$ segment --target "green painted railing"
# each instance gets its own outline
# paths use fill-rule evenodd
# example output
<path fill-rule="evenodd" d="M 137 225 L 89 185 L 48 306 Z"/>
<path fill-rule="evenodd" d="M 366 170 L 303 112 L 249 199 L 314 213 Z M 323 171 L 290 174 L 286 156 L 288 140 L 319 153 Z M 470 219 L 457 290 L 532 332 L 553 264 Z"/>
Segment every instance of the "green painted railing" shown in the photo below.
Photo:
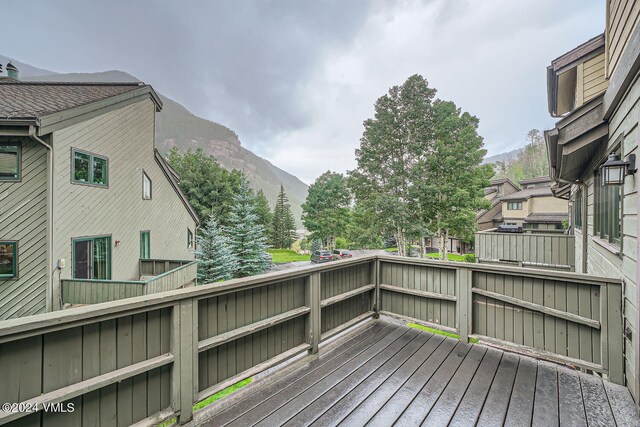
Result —
<path fill-rule="evenodd" d="M 140 260 L 140 276 L 153 276 L 143 280 L 124 281 L 110 280 L 76 279 L 62 279 L 62 295 L 63 303 L 78 304 L 95 304 L 178 289 L 190 283 L 195 283 L 197 272 L 197 261 L 179 260 Z"/>
<path fill-rule="evenodd" d="M 457 333 L 462 341 L 470 338 L 603 373 L 612 381 L 623 383 L 622 290 L 620 281 L 578 274 L 512 267 L 435 261 L 389 256 L 367 256 L 303 268 L 154 294 L 0 322 L 0 401 L 22 403 L 24 407 L 62 402 L 74 404 L 75 412 L 51 413 L 0 412 L 0 424 L 25 425 L 127 425 L 138 422 L 153 425 L 175 416 L 182 425 L 192 419 L 192 405 L 239 381 L 304 353 L 316 353 L 324 340 L 377 314 L 393 316 Z"/>
<path fill-rule="evenodd" d="M 574 235 L 540 233 L 500 233 L 489 231 L 475 233 L 475 252 L 476 260 L 481 263 L 488 263 L 514 265 L 525 267 L 551 269 L 563 271 L 575 271 L 575 252 Z"/>

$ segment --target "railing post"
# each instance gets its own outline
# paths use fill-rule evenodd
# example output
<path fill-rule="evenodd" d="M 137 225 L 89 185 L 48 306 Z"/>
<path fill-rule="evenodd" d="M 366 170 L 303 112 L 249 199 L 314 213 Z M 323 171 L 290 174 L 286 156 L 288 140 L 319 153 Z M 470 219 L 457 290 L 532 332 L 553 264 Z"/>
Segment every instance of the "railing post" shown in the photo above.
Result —
<path fill-rule="evenodd" d="M 377 256 L 371 264 L 370 274 L 371 274 L 372 283 L 375 287 L 374 289 L 373 310 L 375 313 L 375 318 L 379 318 L 379 313 L 381 309 L 380 304 L 380 261 Z"/>
<path fill-rule="evenodd" d="M 306 281 L 306 304 L 310 309 L 306 326 L 306 336 L 305 341 L 311 345 L 310 351 L 311 355 L 317 353 L 321 335 L 321 272 L 312 272 Z"/>
<path fill-rule="evenodd" d="M 622 306 L 622 285 L 618 283 L 608 283 L 600 287 L 600 308 L 601 336 L 601 361 L 602 365 L 607 371 L 608 377 L 610 381 L 618 384 L 624 384 L 624 344 L 623 329 Z"/>
<path fill-rule="evenodd" d="M 181 426 L 192 420 L 194 399 L 197 391 L 197 347 L 198 333 L 197 300 L 186 299 L 181 301 L 173 307 L 171 335 L 171 348 L 174 355 L 174 361 L 172 371 L 172 406 L 175 411 L 179 410 L 178 422 Z"/>
<path fill-rule="evenodd" d="M 456 306 L 456 315 L 460 338 L 461 341 L 468 342 L 469 336 L 472 332 L 472 312 L 473 308 L 472 299 L 472 277 L 473 271 L 469 268 L 456 268 L 456 293 L 457 297 Z"/>

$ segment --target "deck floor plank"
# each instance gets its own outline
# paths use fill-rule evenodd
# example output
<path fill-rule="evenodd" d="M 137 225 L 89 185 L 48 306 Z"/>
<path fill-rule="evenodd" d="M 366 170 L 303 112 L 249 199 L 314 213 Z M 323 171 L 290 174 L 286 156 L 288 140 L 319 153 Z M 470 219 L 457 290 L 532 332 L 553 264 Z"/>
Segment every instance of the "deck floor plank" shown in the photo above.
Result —
<path fill-rule="evenodd" d="M 531 425 L 531 419 L 533 411 L 534 397 L 537 375 L 537 360 L 526 357 L 521 357 L 509 404 L 509 407 L 505 421 L 505 425 L 514 426 L 527 426 Z"/>
<path fill-rule="evenodd" d="M 505 353 L 500 362 L 499 366 L 482 410 L 477 424 L 480 426 L 491 426 L 502 425 L 506 416 L 507 411 L 519 362 L 519 358 L 516 354 Z"/>
<path fill-rule="evenodd" d="M 559 425 L 559 397 L 557 365 L 547 362 L 540 361 L 538 364 L 538 370 L 535 390 L 535 394 L 533 412 L 533 425 L 547 426 L 551 427 Z"/>
<path fill-rule="evenodd" d="M 375 342 L 369 348 L 337 367 L 328 368 L 327 370 L 317 370 L 310 374 L 306 375 L 300 380 L 276 394 L 271 393 L 271 395 L 261 403 L 228 424 L 232 426 L 239 426 L 254 425 L 275 412 L 294 398 L 318 382 L 338 371 L 342 373 L 353 371 L 356 368 L 365 363 L 409 331 L 403 328 L 398 327 L 382 339 Z"/>
<path fill-rule="evenodd" d="M 500 350 L 489 348 L 481 364 L 471 382 L 454 415 L 451 420 L 449 425 L 453 427 L 460 427 L 474 425 L 478 419 L 484 405 L 487 395 L 496 375 L 497 370 L 503 355 Z"/>
<path fill-rule="evenodd" d="M 396 329 L 395 325 L 378 322 L 369 327 L 364 328 L 361 332 L 343 345 L 310 360 L 310 361 L 294 371 L 270 381 L 268 385 L 258 388 L 251 393 L 251 399 L 234 399 L 234 404 L 223 407 L 210 421 L 211 425 L 220 426 L 227 424 L 274 395 L 273 390 L 282 390 L 294 384 L 309 374 L 324 369 L 328 366 L 338 366 L 358 354 L 367 350 L 371 344 L 383 338 Z M 248 389 L 242 389 L 241 393 L 246 394 Z"/>
<path fill-rule="evenodd" d="M 409 330 L 397 339 L 393 344 L 386 347 L 369 359 L 360 364 L 349 364 L 345 365 L 320 381 L 308 388 L 267 417 L 262 420 L 256 425 L 266 427 L 284 424 L 292 418 L 299 412 L 307 408 L 330 391 L 337 384 L 348 382 L 353 382 L 358 383 L 370 374 L 404 351 L 414 340 L 420 336 L 419 332 L 415 330 Z M 310 411 L 319 409 L 310 407 Z"/>
<path fill-rule="evenodd" d="M 381 407 L 402 385 L 411 375 L 425 363 L 430 360 L 431 356 L 446 339 L 440 335 L 435 335 L 404 364 L 380 385 L 373 390 L 374 384 L 370 382 L 364 382 L 342 399 L 331 407 L 323 414 L 320 421 L 317 420 L 311 425 L 315 427 L 336 426 L 347 416 L 352 416 L 353 420 L 362 419 L 362 416 L 367 416 L 366 421 L 371 415 L 371 409 Z M 366 401 L 366 405 L 361 404 Z"/>
<path fill-rule="evenodd" d="M 581 373 L 559 365 L 481 345 L 467 343 L 407 327 L 393 320 L 382 319 L 363 326 L 324 346 L 317 356 L 307 357 L 283 369 L 257 380 L 252 384 L 225 398 L 198 414 L 196 425 L 212 427 L 225 425 L 302 426 L 375 426 L 446 425 L 457 426 L 476 425 L 593 426 L 640 426 L 631 395 L 625 387 L 609 383 L 595 376 Z"/>
<path fill-rule="evenodd" d="M 479 346 L 473 346 L 447 386 L 437 399 L 437 401 L 421 425 L 435 427 L 444 425 L 449 423 L 471 382 L 471 381 L 485 356 L 487 348 Z"/>
<path fill-rule="evenodd" d="M 558 370 L 558 384 L 559 406 L 559 417 L 561 425 L 572 425 L 578 427 L 587 426 L 587 423 L 582 392 L 579 378 L 575 371 L 571 371 L 568 369 L 562 368 Z"/>
<path fill-rule="evenodd" d="M 585 374 L 580 374 L 580 378 L 582 389 L 584 399 L 590 403 L 585 406 L 588 426 L 616 426 L 615 420 L 609 404 L 602 380 L 594 376 Z"/>
<path fill-rule="evenodd" d="M 353 395 L 367 396 L 388 378 L 394 376 L 397 370 L 413 359 L 423 360 L 423 353 L 436 345 L 429 343 L 435 335 L 419 333 L 413 340 L 394 356 L 377 369 L 366 376 L 366 371 L 359 372 L 344 379 L 303 410 L 299 411 L 285 426 L 309 425 L 319 417 L 324 418 L 322 423 L 325 427 L 329 421 L 325 413 L 328 409 L 336 406 L 336 402 L 343 400 L 348 395 L 352 395 L 350 401 L 353 402 Z"/>

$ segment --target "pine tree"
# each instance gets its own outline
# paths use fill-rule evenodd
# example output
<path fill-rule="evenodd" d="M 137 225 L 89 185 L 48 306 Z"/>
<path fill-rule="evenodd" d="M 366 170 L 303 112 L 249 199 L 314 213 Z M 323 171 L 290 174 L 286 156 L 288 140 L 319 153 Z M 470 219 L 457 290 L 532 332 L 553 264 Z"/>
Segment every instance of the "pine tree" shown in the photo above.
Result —
<path fill-rule="evenodd" d="M 281 249 L 289 249 L 295 240 L 296 235 L 295 228 L 295 220 L 287 197 L 282 184 L 276 203 L 274 210 L 271 232 L 271 244 L 274 248 Z"/>
<path fill-rule="evenodd" d="M 263 226 L 257 223 L 258 217 L 255 212 L 254 200 L 252 192 L 246 179 L 243 179 L 238 192 L 235 198 L 235 203 L 230 214 L 230 225 L 227 229 L 227 234 L 229 235 L 231 251 L 238 260 L 238 266 L 235 277 L 245 277 L 263 273 L 269 268 L 270 264 L 266 250 L 267 246 Z"/>
<path fill-rule="evenodd" d="M 312 254 L 317 251 L 323 250 L 322 249 L 322 241 L 319 239 L 315 239 L 311 241 L 311 246 L 310 250 Z"/>
<path fill-rule="evenodd" d="M 238 267 L 238 261 L 235 255 L 231 252 L 229 239 L 224 234 L 213 213 L 208 219 L 205 226 L 199 234 L 198 241 L 197 250 L 195 251 L 198 264 L 197 276 L 199 284 L 204 284 L 216 282 L 233 278 Z"/>

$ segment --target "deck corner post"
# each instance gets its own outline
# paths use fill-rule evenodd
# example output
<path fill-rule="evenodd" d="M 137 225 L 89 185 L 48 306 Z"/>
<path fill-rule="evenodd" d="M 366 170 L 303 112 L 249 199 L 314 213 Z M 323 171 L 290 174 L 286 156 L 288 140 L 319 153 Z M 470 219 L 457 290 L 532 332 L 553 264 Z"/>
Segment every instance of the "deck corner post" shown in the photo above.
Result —
<path fill-rule="evenodd" d="M 456 315 L 460 338 L 461 341 L 465 342 L 469 342 L 469 336 L 472 332 L 472 311 L 473 307 L 472 300 L 472 277 L 473 271 L 469 268 L 456 268 L 456 292 L 457 296 L 456 307 Z"/>
<path fill-rule="evenodd" d="M 312 355 L 318 352 L 321 334 L 321 272 L 313 272 L 306 278 L 306 304 L 310 309 L 306 326 L 306 337 L 305 341 L 311 346 L 309 351 Z"/>
<path fill-rule="evenodd" d="M 622 306 L 623 302 L 622 295 L 622 283 L 608 283 L 601 287 L 600 297 L 601 341 L 601 358 L 603 366 L 607 371 L 609 381 L 619 384 L 624 385 L 624 340 Z"/>
<path fill-rule="evenodd" d="M 375 285 L 374 294 L 373 310 L 375 313 L 374 317 L 379 319 L 379 313 L 381 310 L 381 289 L 380 291 L 381 277 L 380 278 L 381 271 L 380 260 L 377 255 L 372 265 L 373 269 L 373 274 L 372 272 L 373 280 L 373 284 Z"/>
<path fill-rule="evenodd" d="M 197 388 L 197 366 L 194 361 L 197 361 L 197 310 L 197 300 L 183 300 L 173 306 L 171 337 L 171 350 L 174 356 L 174 362 L 172 368 L 172 391 L 171 398 L 173 410 L 179 411 L 178 424 L 183 425 L 192 420 L 195 389 Z"/>

